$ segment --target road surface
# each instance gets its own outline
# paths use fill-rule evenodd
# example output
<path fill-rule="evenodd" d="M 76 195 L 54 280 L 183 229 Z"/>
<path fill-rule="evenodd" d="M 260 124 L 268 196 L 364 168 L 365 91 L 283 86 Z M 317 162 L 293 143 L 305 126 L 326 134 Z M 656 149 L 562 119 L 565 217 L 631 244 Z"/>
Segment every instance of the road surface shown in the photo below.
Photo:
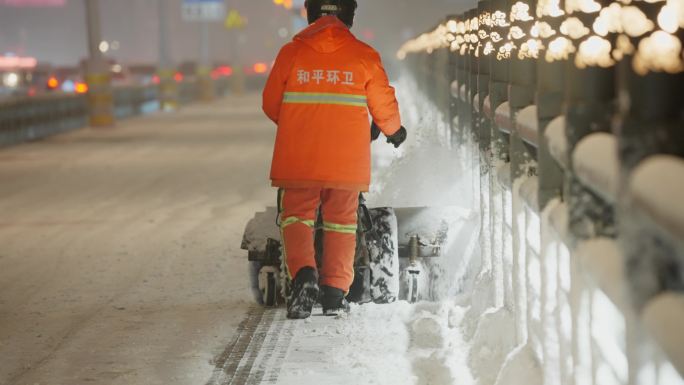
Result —
<path fill-rule="evenodd" d="M 0 149 L 0 365 L 0 384 L 203 384 L 211 377 L 216 358 L 233 341 L 237 328 L 252 304 L 243 252 L 239 248 L 242 228 L 255 211 L 272 203 L 275 195 L 267 179 L 275 128 L 260 112 L 258 95 L 241 98 L 227 98 L 211 104 L 190 106 L 175 114 L 161 114 L 122 121 L 112 130 L 84 129 L 38 142 Z"/>

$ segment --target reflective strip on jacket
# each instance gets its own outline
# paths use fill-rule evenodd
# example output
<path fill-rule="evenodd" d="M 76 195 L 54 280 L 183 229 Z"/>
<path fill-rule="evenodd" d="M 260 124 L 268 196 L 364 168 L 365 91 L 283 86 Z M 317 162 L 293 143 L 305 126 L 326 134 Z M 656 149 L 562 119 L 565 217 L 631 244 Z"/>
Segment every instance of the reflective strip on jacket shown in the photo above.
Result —
<path fill-rule="evenodd" d="M 299 34 L 280 51 L 263 93 L 263 110 L 278 126 L 271 171 L 273 186 L 289 188 L 320 187 L 367 191 L 370 183 L 370 131 L 369 114 L 387 136 L 394 134 L 401 126 L 398 104 L 378 54 L 374 49 L 356 39 L 345 25 L 332 15 L 320 19 Z"/>

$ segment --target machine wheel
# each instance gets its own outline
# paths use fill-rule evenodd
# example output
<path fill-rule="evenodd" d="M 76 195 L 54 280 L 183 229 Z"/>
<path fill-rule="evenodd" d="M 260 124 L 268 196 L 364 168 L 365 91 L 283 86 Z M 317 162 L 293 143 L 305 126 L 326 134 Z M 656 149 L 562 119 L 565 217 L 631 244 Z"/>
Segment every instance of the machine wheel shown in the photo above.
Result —
<path fill-rule="evenodd" d="M 263 304 L 269 307 L 273 307 L 277 305 L 277 298 L 278 294 L 277 285 L 277 280 L 274 272 L 268 272 L 266 279 L 266 284 L 263 290 Z"/>
<path fill-rule="evenodd" d="M 398 234 L 397 218 L 392 208 L 375 208 L 370 210 L 370 214 L 373 222 L 373 228 L 369 231 L 365 233 L 366 244 L 368 248 L 369 259 L 371 295 L 372 299 L 375 303 L 390 303 L 396 301 L 399 295 L 399 267 Z"/>

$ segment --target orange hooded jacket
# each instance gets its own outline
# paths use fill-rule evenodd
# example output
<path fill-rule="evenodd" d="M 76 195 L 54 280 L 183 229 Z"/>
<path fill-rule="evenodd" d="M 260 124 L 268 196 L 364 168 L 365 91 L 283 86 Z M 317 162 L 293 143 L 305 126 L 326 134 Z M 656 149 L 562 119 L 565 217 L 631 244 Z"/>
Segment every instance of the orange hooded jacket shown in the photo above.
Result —
<path fill-rule="evenodd" d="M 321 18 L 299 34 L 280 51 L 263 93 L 263 111 L 278 127 L 271 170 L 272 186 L 288 188 L 308 188 L 312 187 L 367 191 L 370 183 L 370 134 L 369 111 L 376 123 L 387 137 L 396 133 L 402 125 L 394 90 L 390 85 L 379 55 L 374 49 L 356 39 L 346 26 L 335 15 Z"/>

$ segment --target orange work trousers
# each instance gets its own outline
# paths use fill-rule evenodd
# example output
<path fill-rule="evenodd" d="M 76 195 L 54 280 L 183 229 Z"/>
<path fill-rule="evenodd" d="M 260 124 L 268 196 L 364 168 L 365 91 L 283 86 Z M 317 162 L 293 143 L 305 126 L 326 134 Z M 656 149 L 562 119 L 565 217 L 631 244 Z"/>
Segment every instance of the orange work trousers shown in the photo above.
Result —
<path fill-rule="evenodd" d="M 354 262 L 356 243 L 357 215 L 359 192 L 335 189 L 313 188 L 285 188 L 280 191 L 280 211 L 281 228 L 284 246 L 284 259 L 290 278 L 294 279 L 301 268 L 310 267 L 317 269 L 314 242 L 314 228 L 319 208 L 322 216 L 324 233 L 322 262 L 319 273 L 320 285 L 330 286 L 348 292 L 354 277 Z"/>

